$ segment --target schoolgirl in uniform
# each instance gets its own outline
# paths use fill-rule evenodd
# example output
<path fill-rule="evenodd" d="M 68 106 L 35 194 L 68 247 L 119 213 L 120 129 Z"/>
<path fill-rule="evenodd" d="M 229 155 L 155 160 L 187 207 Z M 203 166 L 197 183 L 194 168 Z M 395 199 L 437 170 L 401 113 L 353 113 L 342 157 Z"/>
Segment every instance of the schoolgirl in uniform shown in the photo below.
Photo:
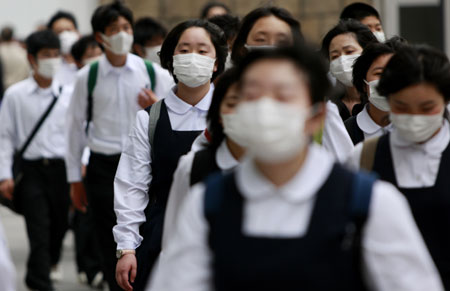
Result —
<path fill-rule="evenodd" d="M 395 52 L 392 48 L 385 44 L 375 43 L 366 47 L 361 55 L 355 62 L 353 69 L 353 84 L 361 96 L 365 96 L 364 99 L 368 99 L 368 103 L 364 107 L 362 111 L 355 116 L 351 117 L 345 121 L 345 125 L 354 145 L 366 139 L 382 135 L 391 129 L 389 117 L 389 105 L 386 98 L 379 95 L 376 88 L 384 68 Z"/>
<path fill-rule="evenodd" d="M 416 46 L 402 48 L 391 59 L 385 68 L 377 88 L 380 95 L 387 97 L 391 111 L 390 118 L 393 125 L 392 132 L 377 139 L 368 140 L 357 146 L 349 163 L 355 167 L 359 167 L 376 172 L 380 178 L 393 184 L 402 192 L 408 201 L 415 219 L 442 278 L 446 290 L 450 290 L 450 232 L 446 231 L 450 228 L 450 186 L 448 177 L 450 169 L 450 127 L 447 117 L 446 106 L 450 98 L 450 63 L 444 54 L 429 47 Z"/>
<path fill-rule="evenodd" d="M 310 143 L 313 133 L 320 127 L 324 117 L 324 97 L 329 83 L 324 66 L 316 52 L 302 47 L 251 52 L 239 65 L 238 72 L 240 79 L 239 92 L 243 99 L 236 108 L 234 123 L 240 125 L 232 139 L 246 147 L 249 155 L 234 172 L 226 174 L 219 173 L 203 183 L 195 185 L 186 198 L 179 214 L 175 232 L 164 255 L 165 264 L 159 267 L 152 282 L 155 290 L 364 290 L 369 287 L 373 290 L 442 290 L 441 282 L 404 198 L 392 185 L 374 180 L 370 175 L 353 173 L 336 164 L 322 149 Z"/>
<path fill-rule="evenodd" d="M 163 253 L 165 247 L 170 240 L 170 237 L 173 232 L 178 213 L 183 200 L 186 196 L 191 186 L 202 181 L 210 174 L 217 171 L 228 171 L 237 166 L 245 150 L 228 136 L 230 132 L 232 137 L 234 130 L 232 120 L 234 117 L 234 110 L 239 101 L 237 93 L 237 78 L 235 69 L 230 69 L 221 75 L 215 89 L 210 109 L 207 118 L 207 122 L 209 125 L 209 132 L 211 139 L 206 148 L 197 152 L 193 151 L 186 155 L 180 158 L 177 169 L 174 174 L 174 178 L 169 196 L 164 223 L 163 240 Z"/>
<path fill-rule="evenodd" d="M 112 229 L 118 246 L 118 262 L 116 272 L 116 278 L 120 286 L 126 290 L 143 290 L 152 267 L 160 252 L 164 213 L 173 175 L 179 158 L 190 150 L 192 142 L 206 127 L 206 116 L 210 105 L 214 87 L 210 82 L 223 71 L 227 53 L 226 39 L 222 31 L 215 25 L 203 20 L 189 20 L 178 25 L 169 33 L 162 46 L 160 55 L 162 67 L 169 70 L 178 84 L 162 100 L 146 110 L 138 112 L 135 125 L 130 134 L 129 139 L 121 157 L 115 180 L 115 197 L 114 204 L 117 217 L 117 225 Z M 138 246 L 137 261 L 137 277 L 135 250 Z"/>

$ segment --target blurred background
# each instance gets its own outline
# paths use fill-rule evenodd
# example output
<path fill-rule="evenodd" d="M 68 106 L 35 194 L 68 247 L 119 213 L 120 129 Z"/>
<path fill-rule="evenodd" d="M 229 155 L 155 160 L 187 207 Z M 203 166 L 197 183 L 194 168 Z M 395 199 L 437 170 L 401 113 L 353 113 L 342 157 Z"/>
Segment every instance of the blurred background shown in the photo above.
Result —
<path fill-rule="evenodd" d="M 263 0 L 223 0 L 222 2 L 228 5 L 235 14 L 242 17 L 251 10 L 262 5 L 273 4 L 286 8 L 301 21 L 303 33 L 313 42 L 318 43 L 325 34 L 337 21 L 341 10 L 347 5 L 354 2 L 364 2 L 372 5 L 380 12 L 383 22 L 383 26 L 388 36 L 400 34 L 412 43 L 428 43 L 444 51 L 450 56 L 450 0 L 444 0 L 295 0 L 275 0 L 271 1 Z M 15 0 L 13 1 L 3 1 L 0 11 L 0 27 L 10 25 L 15 29 L 17 37 L 23 38 L 36 28 L 44 23 L 53 14 L 60 9 L 72 11 L 78 19 L 81 33 L 90 33 L 90 16 L 98 5 L 112 2 L 112 0 L 44 0 L 35 1 L 29 0 Z M 199 16 L 201 8 L 209 0 L 124 0 L 123 2 L 133 10 L 136 19 L 142 16 L 151 16 L 163 22 L 169 29 L 181 21 Z"/>

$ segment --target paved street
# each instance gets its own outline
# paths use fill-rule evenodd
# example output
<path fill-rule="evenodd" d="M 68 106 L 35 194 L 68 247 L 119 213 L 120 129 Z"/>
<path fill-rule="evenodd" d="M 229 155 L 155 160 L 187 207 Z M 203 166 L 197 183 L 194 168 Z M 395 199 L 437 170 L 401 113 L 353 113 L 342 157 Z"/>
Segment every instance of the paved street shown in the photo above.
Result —
<path fill-rule="evenodd" d="M 12 257 L 16 267 L 17 275 L 17 291 L 26 291 L 28 290 L 23 282 L 25 271 L 26 260 L 28 255 L 28 243 L 26 235 L 25 225 L 23 217 L 16 215 L 3 206 L 0 206 L 0 219 L 4 227 L 10 248 Z M 91 290 L 91 289 L 82 285 L 78 284 L 76 273 L 73 238 L 72 232 L 68 232 L 65 239 L 64 246 L 64 250 L 61 263 L 64 278 L 62 282 L 56 284 L 55 287 L 61 291 L 78 291 Z"/>

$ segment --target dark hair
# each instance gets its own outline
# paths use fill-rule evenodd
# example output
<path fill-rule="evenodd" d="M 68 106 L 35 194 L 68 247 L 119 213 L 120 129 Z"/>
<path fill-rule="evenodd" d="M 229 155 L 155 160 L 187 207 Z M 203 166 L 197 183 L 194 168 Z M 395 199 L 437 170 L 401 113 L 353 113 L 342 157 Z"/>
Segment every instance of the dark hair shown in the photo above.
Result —
<path fill-rule="evenodd" d="M 1 33 L 1 40 L 4 41 L 11 41 L 13 37 L 14 33 L 13 28 L 8 26 L 2 28 Z"/>
<path fill-rule="evenodd" d="M 91 19 L 91 23 L 93 32 L 100 32 L 104 33 L 107 26 L 108 26 L 115 21 L 121 16 L 124 17 L 133 27 L 133 14 L 131 10 L 127 7 L 122 4 L 118 1 L 114 2 L 115 3 L 100 6 L 96 9 Z"/>
<path fill-rule="evenodd" d="M 75 28 L 78 29 L 77 21 L 72 13 L 64 11 L 59 11 L 51 17 L 47 25 L 48 30 L 49 29 L 53 29 L 53 26 L 55 22 L 61 19 L 67 19 L 72 22 Z"/>
<path fill-rule="evenodd" d="M 394 50 L 396 51 L 402 48 L 403 47 L 408 45 L 408 41 L 404 38 L 399 36 L 394 36 L 384 42 L 384 44 L 388 45 L 390 47 Z"/>
<path fill-rule="evenodd" d="M 211 104 L 207 116 L 208 128 L 211 138 L 209 145 L 209 147 L 213 149 L 217 149 L 220 145 L 225 137 L 223 126 L 220 121 L 220 110 L 222 102 L 230 87 L 238 81 L 236 72 L 236 68 L 231 68 L 220 75 L 217 81 L 212 98 Z"/>
<path fill-rule="evenodd" d="M 219 7 L 223 8 L 229 13 L 231 12 L 229 8 L 224 3 L 213 1 L 211 1 L 204 5 L 201 11 L 200 18 L 205 20 L 209 12 L 209 10 L 215 7 Z"/>
<path fill-rule="evenodd" d="M 379 57 L 383 55 L 390 54 L 394 54 L 395 52 L 393 48 L 385 44 L 381 43 L 375 43 L 367 46 L 364 50 L 359 58 L 355 62 L 353 66 L 353 84 L 359 93 L 363 95 L 367 95 L 365 88 L 365 82 L 367 73 L 370 67 L 375 60 Z"/>
<path fill-rule="evenodd" d="M 100 47 L 100 46 L 96 41 L 94 36 L 92 35 L 82 36 L 76 43 L 74 43 L 71 49 L 71 54 L 76 61 L 81 62 L 83 56 L 88 48 L 93 47 Z"/>
<path fill-rule="evenodd" d="M 51 30 L 45 30 L 39 31 L 33 33 L 27 37 L 26 41 L 27 53 L 35 57 L 40 50 L 48 48 L 53 49 L 60 49 L 60 42 L 58 36 Z"/>
<path fill-rule="evenodd" d="M 156 36 L 160 36 L 164 39 L 167 35 L 167 31 L 165 27 L 154 19 L 150 17 L 143 17 L 136 21 L 134 28 L 134 43 L 140 45 L 145 46 L 146 42 L 150 40 Z"/>
<path fill-rule="evenodd" d="M 271 50 L 258 50 L 252 51 L 246 55 L 237 67 L 238 73 L 238 77 L 242 82 L 242 77 L 246 70 L 252 65 L 260 61 L 267 60 L 285 60 L 289 61 L 305 74 L 307 81 L 311 98 L 311 103 L 313 104 L 325 101 L 325 97 L 331 88 L 331 84 L 327 75 L 328 69 L 323 59 L 314 49 L 309 47 L 305 44 L 289 47 L 282 47 Z"/>
<path fill-rule="evenodd" d="M 325 36 L 322 42 L 321 52 L 329 61 L 329 47 L 333 39 L 338 35 L 350 33 L 354 35 L 358 43 L 363 49 L 371 43 L 376 43 L 378 42 L 376 38 L 371 31 L 367 26 L 362 24 L 358 21 L 353 19 L 349 19 L 345 20 L 340 20 L 338 24 L 329 31 Z"/>
<path fill-rule="evenodd" d="M 372 6 L 364 3 L 358 2 L 357 3 L 353 3 L 345 7 L 342 12 L 340 16 L 340 19 L 355 19 L 359 21 L 360 21 L 369 16 L 374 16 L 378 19 L 380 19 L 380 17 L 378 11 Z"/>
<path fill-rule="evenodd" d="M 246 15 L 243 19 L 241 23 L 240 28 L 233 45 L 232 51 L 231 58 L 234 64 L 238 64 L 239 62 L 247 52 L 244 47 L 246 43 L 248 35 L 256 22 L 261 18 L 269 16 L 274 16 L 281 20 L 285 22 L 290 26 L 292 34 L 294 44 L 300 44 L 303 40 L 303 35 L 302 35 L 300 22 L 295 19 L 290 13 L 290 12 L 283 8 L 271 6 L 268 6 L 255 9 Z"/>
<path fill-rule="evenodd" d="M 229 40 L 233 40 L 236 35 L 239 29 L 240 21 L 238 17 L 227 14 L 223 15 L 221 15 L 215 16 L 209 19 L 209 21 L 215 24 L 223 30 L 225 34 L 226 39 Z"/>
<path fill-rule="evenodd" d="M 179 40 L 184 31 L 192 27 L 201 27 L 207 31 L 215 48 L 216 53 L 217 71 L 213 73 L 212 80 L 213 80 L 224 71 L 225 63 L 228 51 L 224 32 L 216 25 L 208 21 L 199 19 L 193 19 L 181 23 L 171 30 L 164 41 L 161 48 L 160 54 L 161 66 L 169 71 L 173 76 L 176 83 L 178 81 L 173 73 L 173 56 Z"/>
<path fill-rule="evenodd" d="M 380 94 L 389 98 L 390 95 L 410 86 L 422 83 L 427 83 L 434 86 L 443 96 L 446 103 L 450 100 L 450 64 L 446 55 L 438 50 L 426 45 L 418 45 L 414 46 L 405 46 L 398 51 L 389 61 L 382 75 L 377 89 Z"/>

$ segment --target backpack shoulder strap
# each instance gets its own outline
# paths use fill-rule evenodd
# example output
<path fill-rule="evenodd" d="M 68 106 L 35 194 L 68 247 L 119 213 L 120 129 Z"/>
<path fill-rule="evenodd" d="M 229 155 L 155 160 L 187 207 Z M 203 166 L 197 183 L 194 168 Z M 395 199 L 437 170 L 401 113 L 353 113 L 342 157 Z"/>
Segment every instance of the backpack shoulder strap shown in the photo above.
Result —
<path fill-rule="evenodd" d="M 351 215 L 354 218 L 358 225 L 362 225 L 366 220 L 368 216 L 369 208 L 372 195 L 372 191 L 374 183 L 377 179 L 375 175 L 361 172 L 355 174 L 352 186 L 352 194 L 350 202 Z"/>
<path fill-rule="evenodd" d="M 191 186 L 201 181 L 210 174 L 214 172 L 219 169 L 215 160 L 216 156 L 215 151 L 208 148 L 203 150 L 202 150 L 195 153 L 194 158 L 192 165 L 190 179 Z"/>
<path fill-rule="evenodd" d="M 152 161 L 153 159 L 154 138 L 157 123 L 159 119 L 163 100 L 163 98 L 152 105 L 149 110 L 149 117 L 148 132 L 148 136 L 149 142 L 151 149 Z"/>
<path fill-rule="evenodd" d="M 147 60 L 144 60 L 145 65 L 151 82 L 151 90 L 154 91 L 156 84 L 156 76 L 154 68 L 151 62 Z"/>
<path fill-rule="evenodd" d="M 364 141 L 360 160 L 360 169 L 363 169 L 370 172 L 373 168 L 375 157 L 377 147 L 380 137 L 375 137 Z"/>
<path fill-rule="evenodd" d="M 210 224 L 213 223 L 215 217 L 219 211 L 221 205 L 225 194 L 225 185 L 229 179 L 229 175 L 233 175 L 231 173 L 225 174 L 225 175 L 219 172 L 214 174 L 210 176 L 205 180 L 204 213 L 205 217 Z"/>
<path fill-rule="evenodd" d="M 90 122 L 92 121 L 93 105 L 93 92 L 96 85 L 96 84 L 98 73 L 99 62 L 97 61 L 93 63 L 90 66 L 88 77 L 88 99 L 87 116 L 86 125 L 85 129 L 86 135 L 88 134 Z"/>

